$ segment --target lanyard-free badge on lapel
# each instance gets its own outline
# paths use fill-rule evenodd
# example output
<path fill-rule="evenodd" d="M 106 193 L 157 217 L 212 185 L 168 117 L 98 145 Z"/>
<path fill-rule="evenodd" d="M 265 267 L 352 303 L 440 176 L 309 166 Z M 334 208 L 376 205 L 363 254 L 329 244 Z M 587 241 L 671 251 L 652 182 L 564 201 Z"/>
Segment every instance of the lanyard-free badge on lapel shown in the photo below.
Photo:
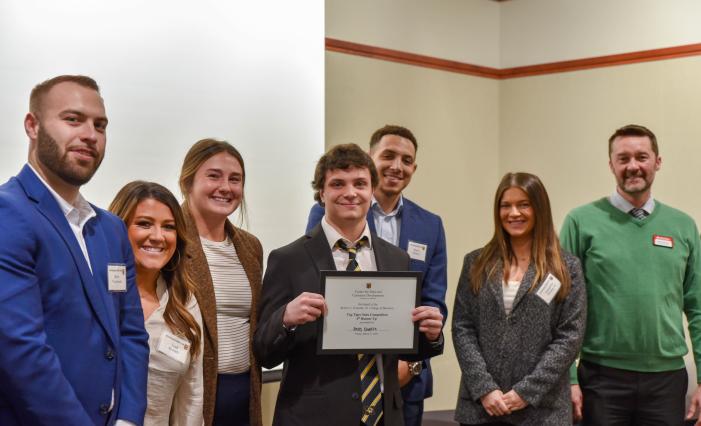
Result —
<path fill-rule="evenodd" d="M 425 262 L 427 249 L 427 245 L 413 241 L 408 241 L 407 253 L 408 253 L 410 258 L 416 260 L 420 261 Z"/>
<path fill-rule="evenodd" d="M 561 283 L 556 277 L 549 273 L 545 279 L 536 292 L 536 295 L 548 304 L 550 303 L 557 293 L 561 287 Z"/>
<path fill-rule="evenodd" d="M 654 234 L 653 237 L 652 241 L 654 246 L 664 247 L 669 248 L 673 248 L 674 246 L 674 241 L 672 237 Z"/>
<path fill-rule="evenodd" d="M 166 331 L 161 334 L 159 344 L 157 350 L 170 358 L 183 364 L 186 362 L 190 347 L 190 341 Z"/>
<path fill-rule="evenodd" d="M 108 290 L 111 292 L 125 292 L 127 289 L 126 268 L 126 264 L 112 263 L 108 263 Z"/>

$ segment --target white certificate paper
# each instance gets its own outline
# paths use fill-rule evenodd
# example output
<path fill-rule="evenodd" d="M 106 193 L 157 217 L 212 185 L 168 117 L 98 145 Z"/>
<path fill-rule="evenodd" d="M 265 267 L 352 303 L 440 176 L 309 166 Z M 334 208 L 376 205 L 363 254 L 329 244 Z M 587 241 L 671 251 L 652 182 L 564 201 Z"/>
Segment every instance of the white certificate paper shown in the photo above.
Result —
<path fill-rule="evenodd" d="M 318 353 L 400 353 L 411 354 L 418 352 L 418 329 L 411 320 L 411 311 L 416 307 L 420 297 L 421 272 L 366 272 L 322 271 L 322 289 L 328 310 L 319 326 Z"/>

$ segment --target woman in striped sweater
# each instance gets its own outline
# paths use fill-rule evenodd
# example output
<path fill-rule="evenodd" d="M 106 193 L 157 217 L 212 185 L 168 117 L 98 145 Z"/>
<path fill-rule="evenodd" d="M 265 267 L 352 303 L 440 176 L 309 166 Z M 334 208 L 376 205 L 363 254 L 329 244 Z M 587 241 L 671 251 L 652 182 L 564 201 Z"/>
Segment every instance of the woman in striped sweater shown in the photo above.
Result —
<path fill-rule="evenodd" d="M 196 286 L 196 292 L 204 323 L 204 416 L 206 425 L 261 425 L 260 393 L 261 387 L 261 372 L 251 350 L 251 341 L 257 321 L 255 307 L 260 292 L 262 271 L 262 246 L 256 237 L 232 224 L 227 218 L 239 208 L 242 218 L 245 214 L 244 194 L 245 170 L 242 154 L 227 142 L 204 138 L 193 145 L 184 159 L 179 182 L 185 201 L 183 207 L 191 241 L 187 256 Z"/>

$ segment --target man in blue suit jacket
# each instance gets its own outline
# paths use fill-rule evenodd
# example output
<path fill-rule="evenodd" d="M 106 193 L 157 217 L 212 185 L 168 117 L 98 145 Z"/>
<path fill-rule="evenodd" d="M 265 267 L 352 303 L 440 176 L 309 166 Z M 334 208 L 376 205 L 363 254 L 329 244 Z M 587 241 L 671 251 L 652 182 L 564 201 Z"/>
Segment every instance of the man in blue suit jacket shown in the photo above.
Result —
<path fill-rule="evenodd" d="M 370 229 L 383 239 L 407 251 L 410 258 L 410 270 L 423 272 L 421 304 L 439 308 L 445 322 L 447 315 L 445 300 L 447 284 L 445 235 L 441 218 L 403 197 L 402 192 L 408 185 L 417 166 L 415 161 L 417 148 L 416 139 L 410 130 L 400 126 L 388 125 L 376 130 L 370 140 L 370 154 L 378 170 L 380 181 L 374 192 L 372 206 L 368 213 L 367 218 Z M 400 360 L 399 369 L 399 376 L 404 402 L 404 418 L 407 426 L 420 425 L 423 413 L 423 400 L 432 395 L 433 384 L 429 361 L 425 360 L 421 363 L 408 363 Z M 324 208 L 317 203 L 311 209 L 308 220 L 307 234 L 319 223 L 324 214 Z"/>
<path fill-rule="evenodd" d="M 134 280 L 133 257 L 123 221 L 107 212 L 91 205 L 80 195 L 79 188 L 89 181 L 101 162 L 105 151 L 107 118 L 98 86 L 92 78 L 81 76 L 60 76 L 35 86 L 30 98 L 30 111 L 25 118 L 25 130 L 30 140 L 28 162 L 18 174 L 0 187 L 0 359 L 0 425 L 142 425 L 146 404 L 146 383 L 148 360 L 148 336 L 144 330 L 142 309 Z"/>

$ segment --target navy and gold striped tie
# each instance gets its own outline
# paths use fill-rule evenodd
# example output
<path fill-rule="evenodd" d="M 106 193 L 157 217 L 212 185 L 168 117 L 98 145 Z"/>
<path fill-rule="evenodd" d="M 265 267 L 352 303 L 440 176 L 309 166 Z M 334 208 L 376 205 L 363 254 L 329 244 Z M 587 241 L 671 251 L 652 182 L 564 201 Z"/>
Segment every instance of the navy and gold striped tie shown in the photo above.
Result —
<path fill-rule="evenodd" d="M 382 395 L 379 374 L 376 362 L 376 357 L 372 354 L 358 354 L 361 388 L 362 394 L 361 398 L 363 411 L 361 418 L 361 424 L 366 425 L 377 425 L 381 420 L 383 413 L 382 409 L 383 407 Z M 341 238 L 336 242 L 335 246 L 340 249 L 347 252 L 349 256 L 349 262 L 345 271 L 361 271 L 360 267 L 356 258 L 358 249 L 368 245 L 368 241 L 367 237 L 363 237 L 354 246 L 348 246 Z"/>
<path fill-rule="evenodd" d="M 335 247 L 344 251 L 348 253 L 349 261 L 346 267 L 346 271 L 361 271 L 360 267 L 356 258 L 358 250 L 368 245 L 368 239 L 365 235 L 354 245 L 350 246 L 342 239 L 340 239 L 336 242 Z"/>

